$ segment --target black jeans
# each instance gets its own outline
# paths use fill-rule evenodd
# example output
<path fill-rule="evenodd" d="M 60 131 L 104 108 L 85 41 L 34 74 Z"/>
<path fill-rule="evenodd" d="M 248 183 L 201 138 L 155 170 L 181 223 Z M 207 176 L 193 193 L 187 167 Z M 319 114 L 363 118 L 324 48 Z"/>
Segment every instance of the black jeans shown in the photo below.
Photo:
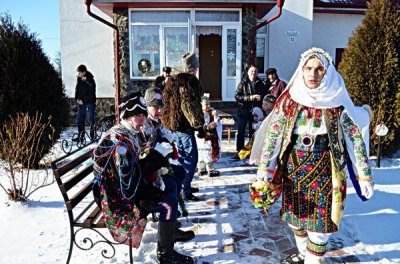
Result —
<path fill-rule="evenodd" d="M 254 132 L 252 125 L 253 121 L 253 117 L 251 113 L 251 108 L 244 108 L 239 106 L 238 111 L 237 133 L 236 148 L 237 152 L 238 152 L 243 149 L 244 145 L 245 133 L 247 123 L 249 126 L 249 137 L 251 137 Z"/>

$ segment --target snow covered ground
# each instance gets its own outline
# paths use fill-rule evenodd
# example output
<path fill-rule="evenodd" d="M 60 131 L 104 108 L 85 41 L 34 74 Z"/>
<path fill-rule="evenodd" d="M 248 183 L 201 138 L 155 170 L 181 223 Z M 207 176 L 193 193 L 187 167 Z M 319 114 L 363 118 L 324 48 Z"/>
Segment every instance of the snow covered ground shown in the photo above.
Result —
<path fill-rule="evenodd" d="M 194 185 L 200 187 L 200 202 L 186 204 L 191 214 L 188 220 L 182 220 L 184 230 L 193 229 L 197 235 L 194 240 L 184 243 L 176 243 L 175 248 L 179 251 L 195 257 L 199 263 L 277 263 L 281 256 L 294 245 L 292 235 L 278 219 L 279 204 L 276 204 L 267 219 L 259 210 L 252 207 L 246 185 L 254 180 L 256 168 L 244 165 L 242 161 L 233 161 L 234 142 L 229 143 L 224 140 L 223 145 L 224 156 L 217 165 L 221 172 L 220 177 L 211 178 L 207 177 L 195 178 Z M 355 193 L 353 188 L 349 185 L 345 212 L 339 231 L 331 239 L 330 251 L 327 263 L 400 263 L 400 154 L 392 158 L 381 160 L 381 168 L 375 168 L 375 162 L 372 158 L 373 173 L 375 184 L 375 194 L 371 201 L 362 202 Z M 8 203 L 4 193 L 0 192 L 0 263 L 66 263 L 69 247 L 69 224 L 64 202 L 56 183 L 37 191 L 26 205 L 18 203 Z M 102 247 L 96 247 L 90 251 L 84 251 L 74 248 L 71 263 L 129 263 L 127 247 L 118 246 L 114 257 L 109 260 L 100 256 Z M 134 251 L 135 263 L 155 263 L 157 224 L 149 221 L 140 248 Z M 4 185 L 8 180 L 3 171 L 0 171 L 0 180 Z M 54 153 L 60 155 L 60 146 L 56 145 Z"/>

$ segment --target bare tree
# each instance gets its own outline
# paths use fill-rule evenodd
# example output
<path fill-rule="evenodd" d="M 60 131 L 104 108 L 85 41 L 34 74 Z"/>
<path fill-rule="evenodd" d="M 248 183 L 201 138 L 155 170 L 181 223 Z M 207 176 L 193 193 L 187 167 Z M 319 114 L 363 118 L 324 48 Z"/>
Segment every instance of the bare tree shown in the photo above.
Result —
<path fill-rule="evenodd" d="M 4 184 L 0 184 L 1 189 L 7 193 L 9 200 L 16 201 L 25 201 L 34 192 L 41 188 L 49 185 L 54 182 L 54 178 L 50 178 L 48 162 L 41 170 L 33 173 L 32 166 L 37 157 L 41 152 L 43 147 L 40 143 L 47 135 L 51 141 L 54 137 L 45 133 L 45 129 L 49 127 L 54 131 L 50 124 L 51 118 L 42 122 L 42 115 L 37 113 L 32 118 L 26 113 L 18 113 L 16 117 L 4 122 L 0 136 L 0 148 L 1 158 L 5 161 L 0 164 L 7 173 L 9 181 L 9 188 L 6 188 Z"/>

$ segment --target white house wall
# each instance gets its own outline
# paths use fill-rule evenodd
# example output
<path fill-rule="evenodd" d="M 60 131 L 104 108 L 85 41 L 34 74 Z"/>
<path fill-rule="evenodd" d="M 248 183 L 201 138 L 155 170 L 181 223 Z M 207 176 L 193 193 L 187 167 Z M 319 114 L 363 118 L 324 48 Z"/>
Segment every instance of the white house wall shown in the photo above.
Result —
<path fill-rule="evenodd" d="M 94 75 L 97 86 L 97 97 L 114 97 L 115 93 L 114 83 L 113 40 L 113 30 L 109 27 L 89 16 L 86 12 L 86 7 L 83 0 L 63 0 L 59 2 L 60 12 L 61 52 L 62 78 L 66 88 L 66 94 L 70 97 L 74 96 L 76 80 L 76 69 L 78 65 L 85 64 L 90 72 Z M 107 16 L 95 7 L 91 6 L 92 12 L 111 22 L 111 18 Z"/>
<path fill-rule="evenodd" d="M 312 38 L 313 22 L 313 0 L 286 0 L 280 17 L 269 24 L 269 48 L 267 60 L 267 67 L 272 67 L 277 69 L 279 77 L 285 81 L 289 80 L 297 66 L 299 57 L 301 53 L 311 46 L 312 42 Z M 270 11 L 264 19 L 266 19 L 276 14 L 277 7 Z"/>
<path fill-rule="evenodd" d="M 364 15 L 346 14 L 313 13 L 313 0 L 286 0 L 280 17 L 269 24 L 269 47 L 267 61 L 267 67 L 272 67 L 277 68 L 280 78 L 286 81 L 289 81 L 295 70 L 299 62 L 300 54 L 310 47 L 319 47 L 323 48 L 329 52 L 335 61 L 336 48 L 346 48 L 348 45 L 348 41 L 353 32 L 363 19 Z M 276 14 L 276 7 L 263 18 L 263 21 Z"/>
<path fill-rule="evenodd" d="M 364 15 L 334 14 L 325 14 L 317 13 L 314 14 L 313 29 L 313 46 L 318 47 L 324 48 L 332 57 L 333 61 L 335 61 L 336 54 L 336 48 L 346 48 L 348 45 L 349 37 L 353 35 L 353 32 L 363 19 Z"/>

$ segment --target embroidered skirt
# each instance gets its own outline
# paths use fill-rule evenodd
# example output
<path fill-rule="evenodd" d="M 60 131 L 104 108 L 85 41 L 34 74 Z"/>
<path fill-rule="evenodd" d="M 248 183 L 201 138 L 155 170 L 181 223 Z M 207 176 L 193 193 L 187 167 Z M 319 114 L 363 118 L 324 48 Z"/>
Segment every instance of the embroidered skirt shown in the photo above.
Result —
<path fill-rule="evenodd" d="M 288 159 L 287 166 L 287 171 L 283 179 L 283 192 L 281 216 L 283 220 L 293 225 L 309 231 L 324 233 L 329 233 L 336 232 L 338 228 L 331 219 L 332 193 L 332 177 L 330 153 L 328 148 L 321 150 L 305 151 L 304 148 L 294 146 Z"/>

